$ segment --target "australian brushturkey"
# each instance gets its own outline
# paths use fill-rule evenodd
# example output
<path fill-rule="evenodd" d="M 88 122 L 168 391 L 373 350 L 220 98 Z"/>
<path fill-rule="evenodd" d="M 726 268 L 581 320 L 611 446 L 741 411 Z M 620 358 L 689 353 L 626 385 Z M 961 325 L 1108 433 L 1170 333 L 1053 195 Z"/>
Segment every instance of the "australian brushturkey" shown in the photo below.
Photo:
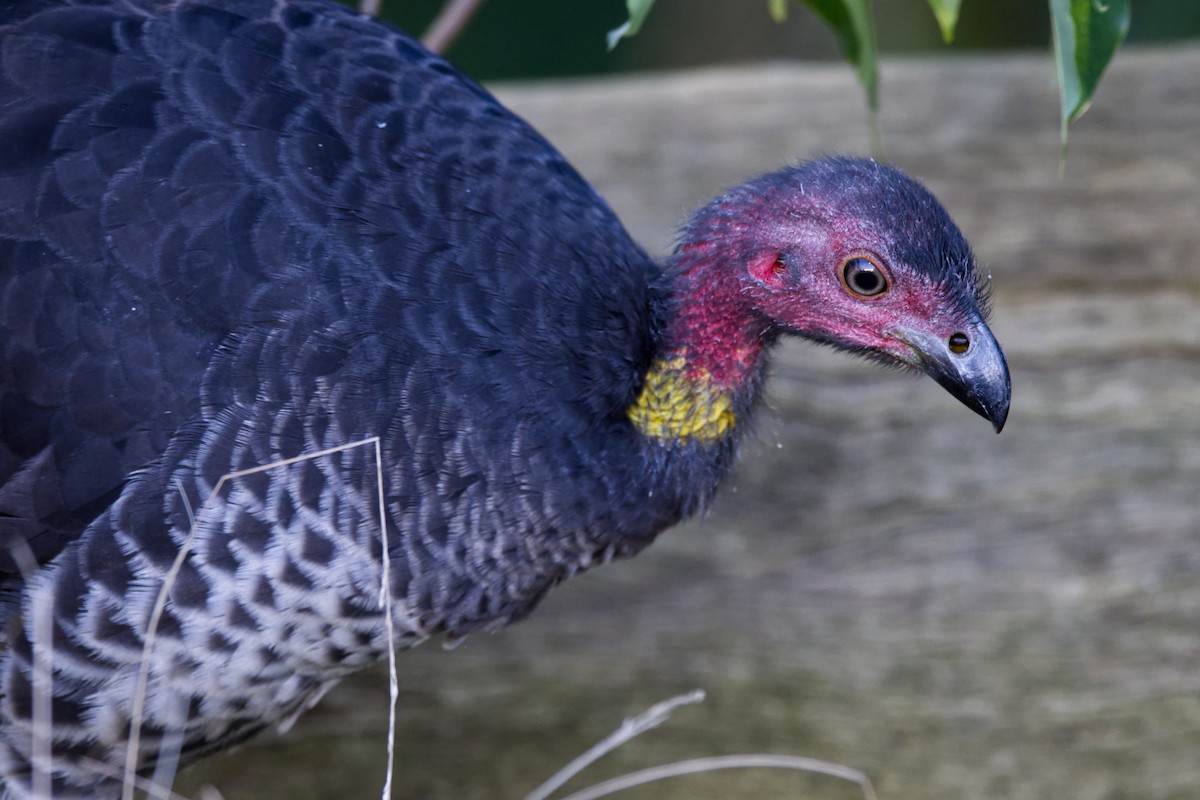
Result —
<path fill-rule="evenodd" d="M 380 591 L 384 517 L 395 633 L 401 644 L 506 624 L 526 614 L 552 585 L 590 566 L 635 553 L 711 499 L 756 408 L 767 349 L 787 332 L 927 373 L 1000 429 L 1009 405 L 1004 357 L 982 319 L 982 288 L 968 244 L 931 193 L 896 169 L 846 157 L 804 163 L 748 182 L 697 211 L 665 265 L 656 263 L 630 239 L 606 204 L 545 140 L 469 79 L 395 29 L 324 0 L 9 0 L 0 7 L 0 615 L 6 645 L 0 658 L 0 778 L 10 799 L 30 793 L 32 753 L 47 751 L 40 778 L 59 797 L 108 797 L 124 762 L 141 666 L 146 669 L 139 772 L 168 757 L 186 761 L 292 719 L 343 676 L 388 652 Z M 369 444 L 221 481 L 222 476 L 345 445 L 379 436 L 382 474 Z M 172 579 L 147 661 L 146 635 L 166 578 Z M 52 660 L 52 674 L 35 676 L 35 653 Z M 51 723 L 35 732 L 37 707 L 48 707 Z"/>

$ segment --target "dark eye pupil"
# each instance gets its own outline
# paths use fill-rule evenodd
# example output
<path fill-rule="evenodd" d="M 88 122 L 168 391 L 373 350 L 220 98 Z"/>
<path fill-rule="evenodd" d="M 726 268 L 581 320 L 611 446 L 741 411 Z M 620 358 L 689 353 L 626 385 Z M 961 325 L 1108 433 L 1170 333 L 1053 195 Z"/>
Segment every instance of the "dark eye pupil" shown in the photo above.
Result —
<path fill-rule="evenodd" d="M 874 296 L 882 293 L 887 287 L 886 280 L 878 267 L 870 261 L 864 258 L 855 258 L 846 263 L 844 270 L 844 278 L 847 286 L 855 293 L 864 296 Z"/>

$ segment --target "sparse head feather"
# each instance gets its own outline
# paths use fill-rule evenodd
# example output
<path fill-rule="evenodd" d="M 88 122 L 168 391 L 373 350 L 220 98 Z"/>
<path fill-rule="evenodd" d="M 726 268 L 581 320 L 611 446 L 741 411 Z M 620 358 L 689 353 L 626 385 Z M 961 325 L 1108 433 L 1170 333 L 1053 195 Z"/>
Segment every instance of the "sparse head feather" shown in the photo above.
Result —
<path fill-rule="evenodd" d="M 941 203 L 925 186 L 896 168 L 868 159 L 837 156 L 804 162 L 772 172 L 736 187 L 699 210 L 684 228 L 679 246 L 686 249 L 699 243 L 740 238 L 749 249 L 754 246 L 745 234 L 758 234 L 773 227 L 782 230 L 792 229 L 794 221 L 819 218 L 833 228 L 865 234 L 886 245 L 891 256 L 926 275 L 932 283 L 951 289 L 976 305 L 986 319 L 989 309 L 989 281 L 980 275 L 972 249 Z"/>
<path fill-rule="evenodd" d="M 921 183 L 896 168 L 868 159 L 836 157 L 807 163 L 775 174 L 782 182 L 799 180 L 810 183 L 811 191 L 843 214 L 852 213 L 874 224 L 890 235 L 894 254 L 909 265 L 924 270 L 938 283 L 969 289 L 982 311 L 987 299 L 986 281 L 980 280 L 974 255 L 966 239 L 937 198 Z"/>

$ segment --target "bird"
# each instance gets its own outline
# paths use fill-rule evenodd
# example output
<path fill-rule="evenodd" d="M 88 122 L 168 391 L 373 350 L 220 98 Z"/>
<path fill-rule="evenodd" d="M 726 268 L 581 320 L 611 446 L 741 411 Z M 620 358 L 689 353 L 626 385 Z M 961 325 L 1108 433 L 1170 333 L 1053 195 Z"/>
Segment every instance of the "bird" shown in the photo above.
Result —
<path fill-rule="evenodd" d="M 0 7 L 0 784 L 0 797 L 116 797 L 125 769 L 144 777 L 288 725 L 343 677 L 423 640 L 499 629 L 528 615 L 550 588 L 578 572 L 641 552 L 662 531 L 707 509 L 760 411 L 773 345 L 790 335 L 929 376 L 1001 431 L 1012 393 L 1005 356 L 988 326 L 989 284 L 964 236 L 931 191 L 898 169 L 861 156 L 825 156 L 789 164 L 718 195 L 684 221 L 671 254 L 656 260 L 634 242 L 604 200 L 549 142 L 478 84 L 393 26 L 328 0 L 9 0 Z"/>

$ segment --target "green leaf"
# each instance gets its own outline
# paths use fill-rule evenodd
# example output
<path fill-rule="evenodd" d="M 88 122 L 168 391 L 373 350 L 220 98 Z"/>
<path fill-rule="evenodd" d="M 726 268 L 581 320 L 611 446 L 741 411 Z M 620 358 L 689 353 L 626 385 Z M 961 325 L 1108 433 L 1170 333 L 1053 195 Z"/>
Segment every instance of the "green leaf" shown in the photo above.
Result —
<path fill-rule="evenodd" d="M 610 31 L 607 36 L 607 44 L 610 51 L 615 48 L 621 39 L 631 37 L 638 33 L 645 18 L 656 0 L 625 0 L 628 14 L 628 20 L 617 28 Z"/>
<path fill-rule="evenodd" d="M 1126 36 L 1130 22 L 1130 0 L 1050 0 L 1050 5 L 1056 65 L 1059 79 L 1061 103 L 1061 143 L 1065 154 L 1068 125 L 1084 113 L 1111 58 Z"/>
<path fill-rule="evenodd" d="M 768 0 L 768 4 L 769 12 L 774 22 L 779 23 L 785 22 L 787 18 L 788 8 L 788 0 Z"/>
<path fill-rule="evenodd" d="M 877 120 L 878 98 L 878 86 L 877 49 L 868 0 L 797 0 L 808 6 L 834 30 L 845 58 L 855 66 L 858 79 L 865 92 L 868 106 L 872 139 L 872 149 L 878 155 L 881 150 Z"/>
<path fill-rule="evenodd" d="M 961 0 L 927 0 L 941 30 L 945 43 L 950 44 L 953 40 L 959 14 Z"/>
<path fill-rule="evenodd" d="M 877 108 L 878 92 L 877 49 L 867 0 L 800 0 L 808 6 L 833 29 L 838 38 L 844 57 L 856 67 L 858 78 L 866 93 L 869 107 L 873 110 Z"/>

